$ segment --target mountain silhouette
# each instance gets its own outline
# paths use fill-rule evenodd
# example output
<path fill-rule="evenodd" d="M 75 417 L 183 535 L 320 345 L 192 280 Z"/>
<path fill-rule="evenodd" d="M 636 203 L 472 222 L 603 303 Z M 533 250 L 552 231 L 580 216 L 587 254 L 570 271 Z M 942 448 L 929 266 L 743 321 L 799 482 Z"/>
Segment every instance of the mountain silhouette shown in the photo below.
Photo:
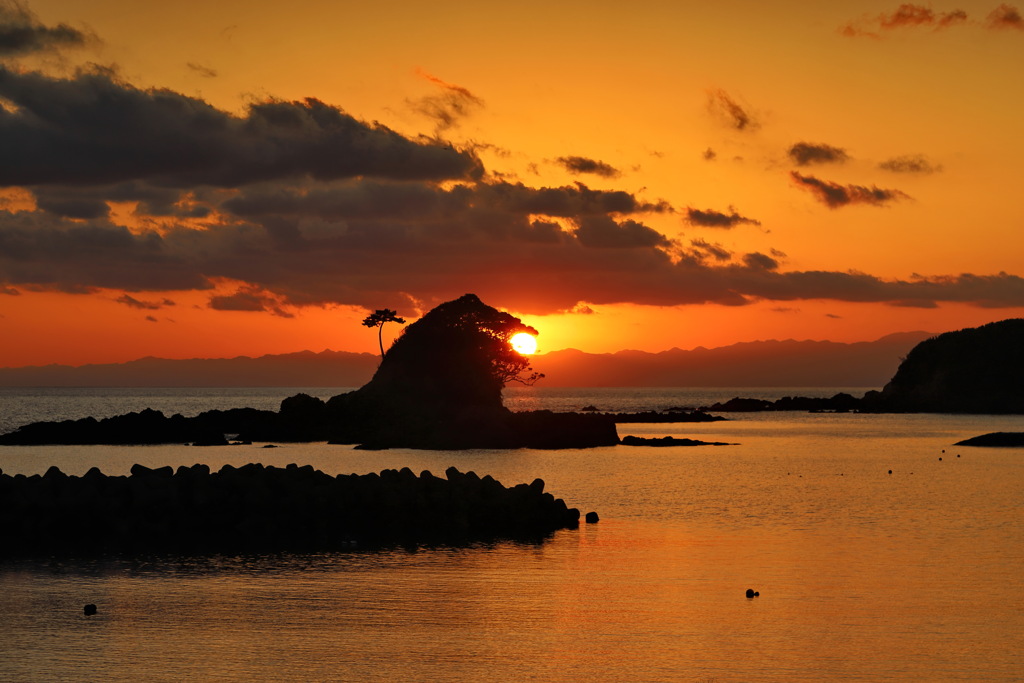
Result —
<path fill-rule="evenodd" d="M 919 342 L 933 335 L 924 331 L 892 334 L 874 341 L 847 343 L 824 341 L 773 340 L 745 342 L 717 348 L 673 349 L 657 353 L 634 351 L 598 354 L 569 349 L 531 356 L 533 367 L 546 375 L 539 387 L 655 386 L 704 387 L 806 386 L 881 387 L 892 377 L 901 359 Z M 327 351 L 317 353 L 310 351 L 255 357 L 174 360 L 149 357 L 118 364 L 94 364 L 77 367 L 58 365 L 0 368 L 0 386 L 16 387 L 359 387 L 369 382 L 381 360 L 376 354 Z"/>

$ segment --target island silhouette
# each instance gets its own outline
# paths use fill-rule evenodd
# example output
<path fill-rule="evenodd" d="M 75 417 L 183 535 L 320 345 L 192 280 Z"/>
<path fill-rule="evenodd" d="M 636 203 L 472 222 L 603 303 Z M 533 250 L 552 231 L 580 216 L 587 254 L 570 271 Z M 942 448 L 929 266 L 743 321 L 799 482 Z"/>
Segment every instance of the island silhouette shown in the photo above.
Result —
<path fill-rule="evenodd" d="M 485 304 L 474 294 L 468 294 L 441 304 L 404 329 L 384 355 L 372 379 L 358 390 L 335 396 L 326 401 L 302 393 L 286 399 L 277 412 L 247 408 L 208 411 L 194 417 L 170 416 L 151 409 L 103 419 L 86 418 L 72 421 L 32 423 L 0 437 L 0 444 L 125 444 L 186 443 L 212 445 L 227 443 L 226 434 L 240 441 L 323 441 L 375 449 L 398 447 L 448 450 L 472 448 L 582 448 L 619 444 L 615 416 L 597 413 L 556 413 L 544 410 L 513 413 L 502 404 L 502 388 L 509 382 L 533 383 L 542 376 L 531 369 L 529 358 L 517 352 L 508 341 L 517 333 L 538 333 L 515 317 Z M 398 320 L 394 311 L 383 309 L 363 322 L 371 327 Z"/>
<path fill-rule="evenodd" d="M 879 391 L 868 391 L 860 399 L 844 392 L 828 398 L 785 397 L 774 401 L 737 397 L 705 408 L 720 412 L 743 411 L 793 410 L 890 413 L 1024 414 L 1024 319 L 1008 319 L 977 327 L 948 332 L 923 340 L 911 349 L 887 384 Z"/>
<path fill-rule="evenodd" d="M 694 409 L 669 408 L 661 412 L 604 413 L 596 409 L 557 413 L 547 410 L 512 412 L 502 404 L 502 389 L 508 382 L 532 383 L 541 378 L 531 367 L 529 358 L 517 352 L 508 341 L 515 333 L 538 333 L 513 316 L 485 304 L 472 293 L 438 306 L 400 332 L 369 382 L 357 390 L 322 400 L 302 393 L 283 400 L 279 412 L 247 408 L 208 411 L 190 418 L 148 410 L 97 420 L 93 418 L 28 424 L 0 437 L 0 444 L 147 444 L 158 443 L 227 444 L 229 435 L 237 442 L 266 441 L 325 441 L 371 449 L 400 447 L 446 450 L 474 448 L 586 448 L 619 444 L 618 423 L 704 421 L 726 419 L 713 413 L 793 410 L 827 412 L 911 412 L 1024 414 L 1024 360 L 1018 349 L 1024 348 L 1024 319 L 1011 319 L 939 335 L 918 343 L 901 362 L 893 378 L 879 391 L 869 391 L 861 398 L 843 392 L 827 398 L 789 396 L 773 401 L 741 397 Z M 399 320 L 394 311 L 383 309 L 363 322 L 372 327 Z M 630 445 L 665 445 L 663 441 L 632 439 Z"/>

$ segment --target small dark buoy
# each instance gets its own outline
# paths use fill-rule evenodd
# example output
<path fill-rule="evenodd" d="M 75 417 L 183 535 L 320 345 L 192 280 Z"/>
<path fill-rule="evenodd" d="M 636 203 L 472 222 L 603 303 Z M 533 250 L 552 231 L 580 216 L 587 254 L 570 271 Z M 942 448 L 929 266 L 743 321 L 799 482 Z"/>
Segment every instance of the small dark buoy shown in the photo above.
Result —
<path fill-rule="evenodd" d="M 939 457 L 938 460 L 941 461 L 944 459 L 941 457 Z"/>
<path fill-rule="evenodd" d="M 959 458 L 961 457 L 960 454 L 956 454 L 958 455 L 955 457 Z"/>
<path fill-rule="evenodd" d="M 86 604 L 84 607 L 84 614 L 87 616 L 95 615 L 97 612 L 97 606 L 94 604 Z"/>
<path fill-rule="evenodd" d="M 890 470 L 892 469 L 888 470 L 888 474 L 890 475 L 892 474 L 892 470 Z"/>
<path fill-rule="evenodd" d="M 597 513 L 593 511 L 586 513 L 585 518 L 585 522 L 589 524 L 597 523 L 599 521 L 599 517 Z"/>
<path fill-rule="evenodd" d="M 745 594 L 747 598 L 751 598 L 759 596 L 759 592 L 755 591 L 752 589 L 748 588 Z"/>

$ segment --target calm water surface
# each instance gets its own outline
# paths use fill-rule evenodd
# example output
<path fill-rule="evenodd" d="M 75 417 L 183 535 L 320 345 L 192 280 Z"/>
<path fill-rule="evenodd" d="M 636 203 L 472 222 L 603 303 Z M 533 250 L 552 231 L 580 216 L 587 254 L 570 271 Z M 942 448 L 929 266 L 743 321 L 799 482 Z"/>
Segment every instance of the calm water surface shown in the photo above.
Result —
<path fill-rule="evenodd" d="M 543 477 L 550 491 L 583 511 L 598 510 L 602 522 L 558 533 L 543 543 L 274 556 L 118 558 L 0 563 L 0 680 L 366 680 L 455 681 L 499 680 L 622 681 L 1022 681 L 1024 613 L 1020 592 L 1024 563 L 1024 450 L 954 448 L 956 440 L 990 431 L 1024 431 L 1021 417 L 780 413 L 737 415 L 729 422 L 692 425 L 620 425 L 620 434 L 686 436 L 739 444 L 723 447 L 433 452 L 409 450 L 367 452 L 323 444 L 208 448 L 172 447 L 0 447 L 0 465 L 6 473 L 40 473 L 53 464 L 74 475 L 96 465 L 109 474 L 125 474 L 132 464 L 310 464 L 329 473 L 367 472 L 406 466 L 439 474 L 449 466 L 491 474 L 508 485 Z M 689 390 L 557 392 L 513 397 L 514 401 L 621 409 L 663 408 L 701 398 Z M 85 618 L 81 605 L 97 603 L 100 614 Z M 745 599 L 748 586 L 762 595 Z"/>

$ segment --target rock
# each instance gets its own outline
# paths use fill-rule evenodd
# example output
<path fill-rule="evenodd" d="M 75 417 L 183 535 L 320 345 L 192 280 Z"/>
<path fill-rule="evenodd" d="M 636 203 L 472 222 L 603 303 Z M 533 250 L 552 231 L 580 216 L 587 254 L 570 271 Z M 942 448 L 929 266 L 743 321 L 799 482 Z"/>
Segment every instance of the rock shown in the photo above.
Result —
<path fill-rule="evenodd" d="M 461 543 L 501 538 L 540 539 L 559 529 L 578 527 L 581 512 L 543 490 L 542 480 L 507 488 L 491 477 L 449 468 L 443 480 L 426 471 L 417 476 L 411 469 L 385 470 L 378 474 L 329 476 L 308 465 L 291 464 L 284 468 L 252 464 L 236 467 L 226 465 L 213 474 L 206 466 L 151 469 L 138 464 L 130 477 L 110 477 L 94 473 L 82 478 L 67 477 L 54 486 L 54 478 L 1 476 L 0 519 L 5 520 L 4 547 L 9 556 L 153 552 L 275 552 L 293 550 L 326 550 L 400 543 Z"/>
<path fill-rule="evenodd" d="M 632 446 L 663 447 L 678 446 L 702 446 L 711 445 L 715 446 L 734 445 L 722 442 L 708 442 L 684 438 L 678 438 L 666 436 L 659 438 L 646 438 L 627 435 L 621 439 L 621 445 Z"/>
<path fill-rule="evenodd" d="M 957 442 L 953 445 L 958 445 L 982 447 L 1024 447 L 1024 432 L 995 432 L 974 437 Z"/>
<path fill-rule="evenodd" d="M 96 605 L 91 603 L 85 605 L 83 611 L 86 616 L 91 616 L 97 614 L 98 610 Z"/>
<path fill-rule="evenodd" d="M 752 590 L 754 589 L 748 588 L 745 593 L 745 594 L 747 598 L 751 598 L 759 596 L 759 592 Z"/>
<path fill-rule="evenodd" d="M 598 522 L 599 518 L 598 513 L 592 511 L 585 514 L 585 522 L 588 524 L 593 524 Z"/>

